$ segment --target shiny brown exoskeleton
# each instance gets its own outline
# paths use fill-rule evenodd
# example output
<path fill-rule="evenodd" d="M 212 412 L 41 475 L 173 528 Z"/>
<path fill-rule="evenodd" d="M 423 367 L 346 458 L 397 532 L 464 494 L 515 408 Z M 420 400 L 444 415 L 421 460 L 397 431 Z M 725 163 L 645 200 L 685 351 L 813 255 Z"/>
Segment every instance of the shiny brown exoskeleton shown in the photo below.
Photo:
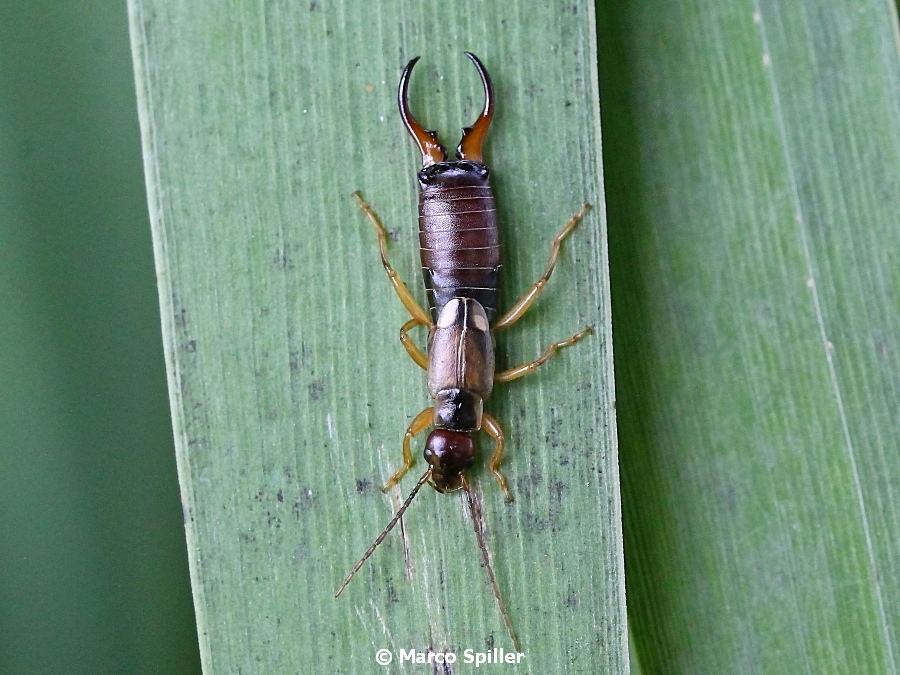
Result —
<path fill-rule="evenodd" d="M 407 429 L 403 442 L 404 465 L 385 483 L 384 492 L 396 485 L 414 463 L 410 447 L 411 438 L 429 427 L 435 427 L 426 440 L 424 456 L 429 466 L 392 520 L 341 584 L 337 597 L 403 514 L 426 481 L 439 492 L 465 491 L 486 569 L 506 625 L 516 648 L 520 647 L 499 592 L 479 526 L 480 515 L 466 474 L 476 460 L 475 432 L 483 430 L 497 443 L 488 465 L 509 502 L 513 500 L 506 480 L 499 469 L 505 442 L 499 423 L 482 409 L 496 382 L 508 382 L 537 369 L 560 349 L 572 345 L 592 331 L 588 327 L 567 340 L 550 345 L 537 360 L 495 374 L 493 331 L 506 328 L 519 319 L 542 291 L 552 273 L 562 242 L 591 208 L 586 203 L 554 239 L 545 273 L 506 313 L 496 320 L 501 251 L 495 203 L 489 183 L 489 170 L 482 160 L 482 145 L 494 112 L 494 94 L 490 77 L 478 58 L 466 52 L 477 68 L 484 88 L 485 106 L 473 126 L 465 128 L 455 161 L 449 161 L 435 131 L 426 130 L 410 113 L 407 94 L 410 76 L 418 57 L 407 64 L 401 77 L 398 98 L 402 120 L 422 153 L 422 169 L 418 172 L 420 245 L 421 258 L 430 311 L 426 312 L 416 301 L 388 261 L 386 251 L 387 234 L 377 215 L 357 192 L 353 196 L 378 232 L 382 263 L 397 294 L 412 318 L 401 327 L 400 340 L 412 359 L 428 373 L 428 390 L 434 403 L 418 414 Z M 418 324 L 428 328 L 427 357 L 409 337 L 408 331 Z"/>

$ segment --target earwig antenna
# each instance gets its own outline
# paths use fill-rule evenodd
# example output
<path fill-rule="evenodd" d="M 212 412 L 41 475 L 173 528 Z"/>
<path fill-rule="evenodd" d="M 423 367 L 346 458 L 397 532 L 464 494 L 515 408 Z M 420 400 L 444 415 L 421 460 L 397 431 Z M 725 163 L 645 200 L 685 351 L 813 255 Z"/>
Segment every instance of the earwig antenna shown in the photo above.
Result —
<path fill-rule="evenodd" d="M 506 627 L 517 652 L 521 652 L 522 648 L 516 635 L 501 595 L 489 558 L 481 527 L 482 521 L 481 513 L 476 503 L 467 477 L 462 473 L 462 485 L 465 491 L 473 523 L 473 527 L 492 588 Z"/>
<path fill-rule="evenodd" d="M 385 528 L 350 572 L 336 592 L 334 598 L 339 597 L 343 591 L 366 561 L 397 523 L 403 515 L 420 489 L 431 477 L 432 471 L 430 467 L 419 480 L 401 507 Z"/>

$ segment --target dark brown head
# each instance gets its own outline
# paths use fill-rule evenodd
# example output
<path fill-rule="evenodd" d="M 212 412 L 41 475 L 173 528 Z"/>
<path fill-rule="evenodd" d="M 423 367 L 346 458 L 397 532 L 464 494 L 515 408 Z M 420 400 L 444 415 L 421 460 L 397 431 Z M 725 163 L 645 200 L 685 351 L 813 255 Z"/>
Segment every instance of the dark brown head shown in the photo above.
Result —
<path fill-rule="evenodd" d="M 424 457 L 432 469 L 430 484 L 438 491 L 442 493 L 451 492 L 461 489 L 462 485 L 461 477 L 464 472 L 472 467 L 475 460 L 476 448 L 474 439 L 471 433 L 438 428 L 430 433 L 425 444 Z"/>

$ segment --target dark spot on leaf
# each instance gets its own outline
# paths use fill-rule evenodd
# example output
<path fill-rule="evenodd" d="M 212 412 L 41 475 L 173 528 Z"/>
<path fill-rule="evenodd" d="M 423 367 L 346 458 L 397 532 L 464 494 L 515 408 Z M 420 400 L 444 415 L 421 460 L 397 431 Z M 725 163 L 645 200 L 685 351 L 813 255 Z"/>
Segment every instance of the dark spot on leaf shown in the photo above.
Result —
<path fill-rule="evenodd" d="M 284 247 L 276 249 L 272 259 L 273 264 L 284 269 L 294 269 L 294 264 L 293 255 L 298 249 L 297 244 L 289 243 L 285 243 Z"/>
<path fill-rule="evenodd" d="M 535 532 L 541 532 L 547 529 L 548 521 L 540 518 L 532 514 L 526 514 L 523 520 L 523 530 Z"/>
<path fill-rule="evenodd" d="M 308 384 L 308 395 L 310 400 L 313 401 L 319 400 L 325 394 L 326 385 L 324 380 L 318 380 Z"/>
<path fill-rule="evenodd" d="M 300 360 L 302 365 L 307 365 L 309 361 L 311 355 L 311 351 L 306 343 L 301 341 L 300 352 Z"/>
<path fill-rule="evenodd" d="M 313 503 L 312 491 L 306 487 L 301 487 L 300 492 L 300 497 L 293 502 L 292 511 L 296 519 L 300 520 L 303 512 L 310 509 Z"/>

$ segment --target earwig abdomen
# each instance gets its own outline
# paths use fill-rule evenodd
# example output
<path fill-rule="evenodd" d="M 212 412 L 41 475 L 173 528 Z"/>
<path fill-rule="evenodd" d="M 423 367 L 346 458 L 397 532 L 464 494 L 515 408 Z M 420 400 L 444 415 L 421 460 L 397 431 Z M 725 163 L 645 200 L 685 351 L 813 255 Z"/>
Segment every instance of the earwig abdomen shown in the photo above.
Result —
<path fill-rule="evenodd" d="M 494 198 L 488 181 L 490 172 L 483 163 L 464 161 L 435 163 L 419 172 L 420 191 L 419 214 L 421 259 L 432 318 L 436 322 L 443 306 L 454 297 L 465 297 L 478 301 L 485 310 L 490 322 L 496 313 L 498 276 L 501 264 L 501 250 Z"/>

